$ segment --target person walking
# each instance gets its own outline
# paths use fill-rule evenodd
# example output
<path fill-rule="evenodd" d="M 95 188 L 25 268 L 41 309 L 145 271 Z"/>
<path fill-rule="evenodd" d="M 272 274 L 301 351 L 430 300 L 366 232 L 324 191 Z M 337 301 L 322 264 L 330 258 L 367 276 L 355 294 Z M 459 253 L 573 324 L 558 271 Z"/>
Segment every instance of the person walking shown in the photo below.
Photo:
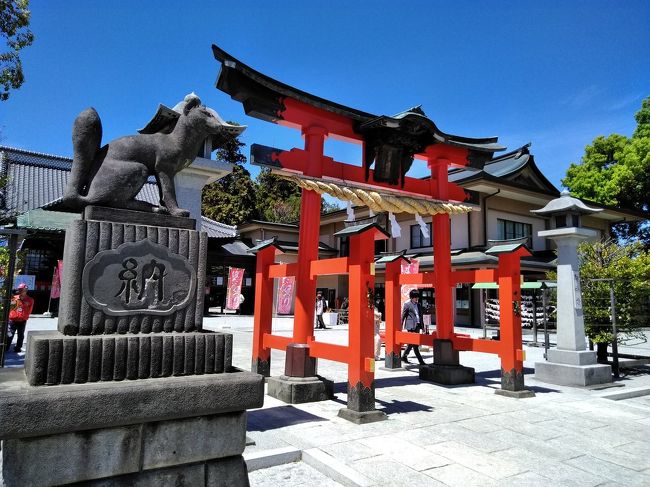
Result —
<path fill-rule="evenodd" d="M 327 301 L 323 297 L 321 291 L 317 292 L 315 307 L 317 323 L 316 329 L 327 329 L 323 320 L 323 313 L 327 310 L 328 306 Z"/>
<path fill-rule="evenodd" d="M 410 300 L 404 304 L 402 314 L 402 325 L 405 330 L 411 332 L 419 332 L 424 329 L 423 322 L 423 309 L 419 302 L 419 292 L 415 289 L 410 291 L 409 296 Z M 402 356 L 402 361 L 409 364 L 408 355 L 412 348 L 420 365 L 424 365 L 425 363 L 420 353 L 418 345 L 409 344 L 406 348 Z"/>
<path fill-rule="evenodd" d="M 9 332 L 6 341 L 5 350 L 8 351 L 15 335 L 17 334 L 17 339 L 14 351 L 17 353 L 21 352 L 24 338 L 26 323 L 29 318 L 33 308 L 34 301 L 27 293 L 28 287 L 25 283 L 21 283 L 18 287 L 18 294 L 14 295 L 11 300 L 9 318 Z"/>
<path fill-rule="evenodd" d="M 381 344 L 380 328 L 381 324 L 381 313 L 375 305 L 374 310 L 374 357 L 375 361 L 380 360 Z"/>

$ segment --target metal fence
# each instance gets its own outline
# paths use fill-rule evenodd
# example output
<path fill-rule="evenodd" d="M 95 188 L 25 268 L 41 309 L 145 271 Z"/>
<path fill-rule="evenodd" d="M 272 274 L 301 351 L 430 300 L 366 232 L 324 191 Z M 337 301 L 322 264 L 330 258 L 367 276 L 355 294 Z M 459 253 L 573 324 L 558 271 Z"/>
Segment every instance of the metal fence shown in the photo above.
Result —
<path fill-rule="evenodd" d="M 650 326 L 650 293 L 647 289 L 639 288 L 638 282 L 615 279 L 584 279 L 581 284 L 585 328 L 590 340 L 590 349 L 594 348 L 594 342 L 604 344 L 595 346 L 600 349 L 599 360 L 612 356 L 612 370 L 615 377 L 619 377 L 621 373 L 621 359 L 625 359 L 627 365 L 634 364 L 650 363 L 650 350 L 647 346 Z M 611 347 L 610 354 L 606 347 Z"/>

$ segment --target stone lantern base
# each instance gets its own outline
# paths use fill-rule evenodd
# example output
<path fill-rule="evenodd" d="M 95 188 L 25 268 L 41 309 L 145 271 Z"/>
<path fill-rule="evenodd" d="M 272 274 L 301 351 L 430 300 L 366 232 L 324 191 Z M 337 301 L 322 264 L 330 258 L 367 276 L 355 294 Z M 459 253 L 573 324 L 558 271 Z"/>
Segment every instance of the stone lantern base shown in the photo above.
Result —
<path fill-rule="evenodd" d="M 535 379 L 552 384 L 574 386 L 587 386 L 599 384 L 612 383 L 612 375 L 611 366 L 597 363 L 596 358 L 596 353 L 592 351 L 577 351 L 552 349 L 547 352 L 548 362 L 535 362 Z"/>

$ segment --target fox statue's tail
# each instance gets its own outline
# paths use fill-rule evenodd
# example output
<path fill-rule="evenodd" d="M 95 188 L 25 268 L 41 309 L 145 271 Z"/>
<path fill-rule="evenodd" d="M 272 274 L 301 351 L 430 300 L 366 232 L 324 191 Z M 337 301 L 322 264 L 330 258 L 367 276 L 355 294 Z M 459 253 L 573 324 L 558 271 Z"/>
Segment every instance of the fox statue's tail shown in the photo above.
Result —
<path fill-rule="evenodd" d="M 83 197 L 87 192 L 90 174 L 100 147 L 102 136 L 102 127 L 100 118 L 95 108 L 88 108 L 79 114 L 74 122 L 72 132 L 73 154 L 73 162 L 64 197 L 50 205 L 50 209 L 61 211 L 77 211 L 81 209 Z"/>
<path fill-rule="evenodd" d="M 88 181 L 89 174 L 93 165 L 95 157 L 100 147 L 102 136 L 102 127 L 100 117 L 94 108 L 88 108 L 79 114 L 73 125 L 72 137 L 73 149 L 73 163 L 71 172 L 66 191 L 66 196 L 79 196 L 85 194 Z"/>

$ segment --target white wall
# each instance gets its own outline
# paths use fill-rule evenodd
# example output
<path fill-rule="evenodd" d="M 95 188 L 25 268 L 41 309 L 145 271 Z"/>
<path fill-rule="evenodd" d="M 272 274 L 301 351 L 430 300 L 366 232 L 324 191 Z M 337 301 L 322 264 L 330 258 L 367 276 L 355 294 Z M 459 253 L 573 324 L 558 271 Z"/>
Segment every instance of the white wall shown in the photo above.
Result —
<path fill-rule="evenodd" d="M 451 215 L 451 249 L 463 249 L 469 247 L 468 234 L 468 218 L 467 214 Z"/>

